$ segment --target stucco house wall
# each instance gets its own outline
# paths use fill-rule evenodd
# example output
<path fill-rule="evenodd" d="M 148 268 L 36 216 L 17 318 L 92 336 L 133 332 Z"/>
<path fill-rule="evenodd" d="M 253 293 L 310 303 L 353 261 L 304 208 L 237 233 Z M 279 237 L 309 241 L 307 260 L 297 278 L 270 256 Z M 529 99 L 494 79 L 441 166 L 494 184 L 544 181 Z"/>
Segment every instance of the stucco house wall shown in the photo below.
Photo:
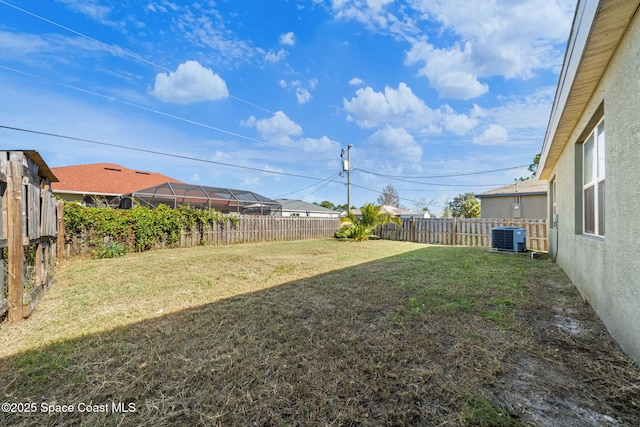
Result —
<path fill-rule="evenodd" d="M 557 127 L 553 130 L 553 111 L 544 147 L 539 174 L 540 178 L 550 180 L 547 210 L 549 227 L 549 251 L 601 319 L 612 336 L 626 353 L 640 363 L 640 259 L 636 251 L 640 246 L 640 216 L 638 212 L 640 196 L 640 22 L 638 9 L 640 1 L 608 0 L 595 1 L 581 0 L 577 7 L 593 5 L 596 20 L 608 11 L 626 9 L 625 16 L 616 20 L 626 25 L 620 38 L 609 46 L 612 55 L 608 63 L 604 57 L 601 74 L 591 77 L 596 83 L 585 103 L 579 105 L 581 111 L 575 124 L 571 121 L 568 136 L 554 139 L 568 119 L 560 114 Z M 604 157 L 605 171 L 605 236 L 583 234 L 582 170 L 582 144 L 595 123 L 604 117 L 605 143 Z M 589 22 L 592 27 L 585 45 L 605 40 L 609 34 L 593 32 L 593 22 Z M 565 144 L 559 155 L 553 154 L 553 147 Z M 574 94 L 585 88 L 575 84 L 570 89 Z M 579 72 L 588 73 L 582 57 Z M 574 22 L 573 34 L 577 34 L 581 24 Z M 554 108 L 558 106 L 562 97 L 557 94 Z M 562 77 L 557 91 L 561 92 L 563 81 Z M 606 26 L 605 22 L 599 21 L 600 27 Z"/>
<path fill-rule="evenodd" d="M 518 196 L 513 194 L 511 195 L 487 196 L 482 197 L 478 196 L 481 201 L 481 218 L 493 218 L 506 219 L 510 218 L 533 219 L 547 219 L 547 198 L 546 194 L 529 195 L 522 195 Z M 517 201 L 519 205 L 518 212 L 513 207 Z"/>
<path fill-rule="evenodd" d="M 547 182 L 543 180 L 531 179 L 527 179 L 516 183 L 487 191 L 476 195 L 481 200 L 481 218 L 487 218 L 510 219 L 514 218 L 525 219 L 547 219 Z"/>

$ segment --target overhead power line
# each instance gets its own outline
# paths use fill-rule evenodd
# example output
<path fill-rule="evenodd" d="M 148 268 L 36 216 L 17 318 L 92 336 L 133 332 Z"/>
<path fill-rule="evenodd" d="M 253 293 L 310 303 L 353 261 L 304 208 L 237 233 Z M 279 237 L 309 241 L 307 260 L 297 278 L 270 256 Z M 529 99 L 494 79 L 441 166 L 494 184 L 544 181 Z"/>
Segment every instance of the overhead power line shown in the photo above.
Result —
<path fill-rule="evenodd" d="M 358 188 L 362 189 L 379 194 L 381 194 L 382 193 L 378 190 L 376 190 L 366 187 L 356 184 L 352 183 L 351 185 Z M 410 202 L 416 204 L 421 202 L 415 200 L 399 197 L 400 200 Z"/>
<path fill-rule="evenodd" d="M 118 103 L 150 112 L 184 122 L 217 131 L 229 135 L 255 142 L 265 143 L 266 141 L 255 138 L 203 123 L 147 107 L 141 105 L 118 99 L 112 96 L 105 95 L 53 80 L 30 73 L 2 65 L 0 65 L 0 69 L 3 69 L 34 78 L 46 82 L 51 83 L 77 91 Z"/>
<path fill-rule="evenodd" d="M 337 182 L 343 183 L 340 181 L 336 181 L 338 180 L 332 179 L 339 175 L 339 173 L 335 173 L 330 176 L 320 181 L 321 182 L 325 181 L 325 184 L 324 184 L 310 193 L 308 194 L 312 194 L 318 191 L 323 188 L 330 183 Z M 315 183 L 297 190 L 292 191 L 287 193 L 276 196 L 275 198 L 282 198 L 289 195 L 296 193 L 301 192 L 319 184 L 320 183 Z"/>
<path fill-rule="evenodd" d="M 517 166 L 490 170 L 471 172 L 465 173 L 449 174 L 443 175 L 421 176 L 403 176 L 382 174 L 364 170 L 358 168 L 357 170 L 374 175 L 390 178 L 417 179 L 429 179 L 444 178 L 466 176 L 484 174 L 497 172 L 518 169 L 523 167 L 527 167 L 530 165 L 521 165 Z"/>
<path fill-rule="evenodd" d="M 83 38 L 98 44 L 108 49 L 114 50 L 123 55 L 127 56 L 163 71 L 171 73 L 175 71 L 144 58 L 142 56 L 118 46 L 107 43 L 64 25 L 27 10 L 19 7 L 4 0 L 0 0 L 0 3 L 10 7 L 18 11 L 55 26 Z M 234 95 L 227 93 L 226 95 L 232 99 L 272 115 L 275 115 L 274 111 Z M 320 130 L 302 123 L 298 122 L 300 126 L 318 133 L 319 134 L 325 134 Z M 198 84 L 206 88 L 217 92 L 222 93 L 219 89 L 198 81 Z M 341 142 L 333 138 L 337 142 Z"/>
<path fill-rule="evenodd" d="M 360 169 L 354 167 L 354 171 L 358 171 L 370 174 L 387 178 L 392 180 L 414 184 L 433 186 L 444 187 L 467 187 L 471 186 L 478 187 L 494 187 L 499 186 L 504 184 L 453 184 L 433 183 L 418 181 L 396 177 L 375 173 Z"/>
<path fill-rule="evenodd" d="M 146 149 L 98 141 L 82 138 L 74 137 L 29 129 L 0 125 L 0 128 L 10 130 L 29 133 L 58 138 L 95 144 L 146 153 L 182 159 L 217 165 L 261 172 L 270 174 L 308 179 L 324 182 L 326 179 L 284 172 L 273 171 L 252 167 L 239 165 L 187 156 Z"/>

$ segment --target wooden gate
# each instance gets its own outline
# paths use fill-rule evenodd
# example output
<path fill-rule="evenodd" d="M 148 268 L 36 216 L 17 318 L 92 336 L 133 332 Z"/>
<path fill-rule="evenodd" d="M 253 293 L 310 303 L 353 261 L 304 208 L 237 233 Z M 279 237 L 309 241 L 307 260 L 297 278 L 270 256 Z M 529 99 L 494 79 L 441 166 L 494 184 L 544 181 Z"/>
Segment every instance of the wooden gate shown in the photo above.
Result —
<path fill-rule="evenodd" d="M 2 261 L 0 265 L 0 317 L 7 312 L 9 321 L 17 321 L 29 316 L 52 281 L 51 268 L 56 259 L 56 246 L 58 223 L 58 205 L 51 191 L 51 181 L 58 181 L 36 151 L 0 151 L 0 189 L 1 197 L 0 224 L 0 248 L 2 252 Z"/>

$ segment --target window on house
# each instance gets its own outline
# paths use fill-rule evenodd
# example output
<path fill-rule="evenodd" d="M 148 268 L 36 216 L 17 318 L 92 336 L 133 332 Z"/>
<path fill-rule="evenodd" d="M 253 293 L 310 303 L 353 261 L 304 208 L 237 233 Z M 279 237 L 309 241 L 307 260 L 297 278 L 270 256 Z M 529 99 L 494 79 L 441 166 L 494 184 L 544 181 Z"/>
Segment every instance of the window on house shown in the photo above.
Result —
<path fill-rule="evenodd" d="M 582 182 L 583 186 L 583 232 L 586 234 L 605 236 L 605 207 L 604 203 L 605 199 L 605 142 L 604 119 L 602 119 L 594 128 L 583 144 L 583 178 Z"/>

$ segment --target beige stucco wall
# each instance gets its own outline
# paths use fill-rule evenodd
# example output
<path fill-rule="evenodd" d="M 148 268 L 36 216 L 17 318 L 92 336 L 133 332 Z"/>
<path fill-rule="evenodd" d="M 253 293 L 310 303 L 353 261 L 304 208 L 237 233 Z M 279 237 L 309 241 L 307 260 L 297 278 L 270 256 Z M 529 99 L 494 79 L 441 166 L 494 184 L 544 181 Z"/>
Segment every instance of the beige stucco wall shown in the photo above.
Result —
<path fill-rule="evenodd" d="M 640 257 L 638 251 L 640 246 L 640 21 L 637 15 L 614 55 L 594 95 L 587 106 L 549 180 L 556 178 L 558 227 L 549 231 L 549 247 L 552 254 L 599 316 L 613 337 L 628 354 L 640 363 Z M 591 237 L 580 234 L 582 220 L 580 207 L 575 205 L 581 190 L 579 173 L 580 146 L 575 144 L 602 102 L 604 107 L 606 145 L 605 160 L 606 169 L 605 178 L 605 222 L 606 236 L 602 238 Z"/>
<path fill-rule="evenodd" d="M 491 197 L 481 197 L 481 218 L 499 218 L 504 219 L 509 218 L 513 218 L 512 210 L 512 206 L 516 201 L 516 196 L 491 196 Z M 547 219 L 546 205 L 547 207 L 546 195 L 527 195 L 525 196 L 520 196 L 520 218 L 525 219 Z"/>

